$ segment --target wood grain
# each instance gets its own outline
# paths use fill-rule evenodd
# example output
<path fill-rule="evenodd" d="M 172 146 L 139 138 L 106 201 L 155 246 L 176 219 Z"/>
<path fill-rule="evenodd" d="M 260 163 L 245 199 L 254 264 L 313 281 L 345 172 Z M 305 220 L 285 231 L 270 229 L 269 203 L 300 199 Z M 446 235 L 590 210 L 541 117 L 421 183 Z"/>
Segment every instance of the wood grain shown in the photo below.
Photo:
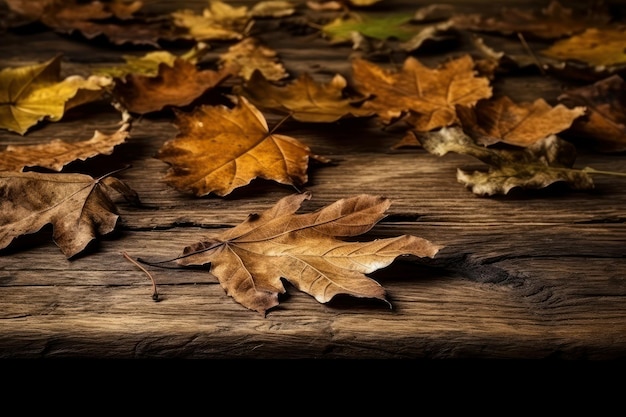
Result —
<path fill-rule="evenodd" d="M 315 358 L 448 359 L 452 358 L 561 359 L 618 360 L 626 357 L 626 179 L 596 175 L 594 191 L 574 192 L 561 185 L 533 193 L 514 192 L 504 197 L 485 198 L 474 195 L 456 181 L 456 169 L 481 166 L 475 159 L 453 153 L 439 158 L 418 148 L 392 149 L 402 136 L 401 129 L 383 129 L 373 121 L 346 120 L 324 126 L 285 121 L 278 132 L 298 138 L 318 154 L 332 159 L 331 164 L 311 164 L 308 183 L 299 189 L 259 180 L 225 198 L 198 198 L 178 192 L 161 181 L 168 165 L 153 157 L 164 142 L 177 135 L 171 111 L 134 120 L 130 139 L 111 154 L 69 164 L 64 171 L 98 175 L 129 165 L 117 176 L 139 193 L 143 206 L 135 207 L 116 197 L 120 218 L 116 231 L 95 241 L 84 254 L 68 261 L 53 243 L 49 229 L 18 239 L 0 254 L 0 358 Z M 153 301 L 151 283 L 146 274 L 122 256 L 122 252 L 150 263 L 178 257 L 184 246 L 238 224 L 250 214 L 267 209 L 283 196 L 306 189 L 313 194 L 301 211 L 311 211 L 358 192 L 385 195 L 393 201 L 386 218 L 358 240 L 413 234 L 445 246 L 434 259 L 402 258 L 371 275 L 385 287 L 392 308 L 382 302 L 342 297 L 323 305 L 286 283 L 280 305 L 264 317 L 241 306 L 228 297 L 208 268 L 183 269 L 171 263 L 144 265 L 155 278 L 160 300 Z M 0 33 L 1 66 L 42 62 L 56 53 L 64 53 L 64 71 L 87 73 L 94 67 L 118 64 L 122 53 L 145 53 L 139 48 L 119 48 L 41 29 L 33 32 L 8 30 Z M 355 53 L 350 47 L 331 47 L 320 37 L 289 36 L 271 24 L 261 38 L 276 49 L 291 74 L 308 71 L 320 80 L 339 72 L 349 76 L 348 58 Z M 68 141 L 90 139 L 94 130 L 115 131 L 120 115 L 106 103 L 96 103 L 72 110 L 61 122 L 42 124 L 23 137 L 0 130 L 0 145 L 41 143 L 57 137 Z M 495 90 L 521 100 L 542 96 L 552 103 L 564 86 L 563 80 L 529 73 L 495 80 Z M 581 148 L 575 166 L 626 172 L 623 155 L 602 154 Z M 456 49 L 415 54 L 430 65 L 463 52 L 466 44 Z M 173 11 L 179 4 L 171 1 L 146 2 L 150 10 Z M 390 1 L 399 10 L 413 10 L 411 1 Z M 476 10 L 486 2 L 456 2 L 467 10 Z M 544 2 L 519 1 L 520 7 L 534 7 Z M 185 2 L 190 8 L 201 9 L 205 1 Z M 282 119 L 280 115 L 266 114 L 270 125 Z M 225 45 L 212 50 L 213 57 L 225 49 Z"/>

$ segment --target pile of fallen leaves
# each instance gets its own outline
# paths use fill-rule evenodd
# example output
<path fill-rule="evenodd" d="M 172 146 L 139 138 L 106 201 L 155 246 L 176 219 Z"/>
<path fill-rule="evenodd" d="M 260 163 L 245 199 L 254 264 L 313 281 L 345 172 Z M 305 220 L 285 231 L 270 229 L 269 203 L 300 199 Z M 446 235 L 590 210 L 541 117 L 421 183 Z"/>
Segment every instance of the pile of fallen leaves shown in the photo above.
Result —
<path fill-rule="evenodd" d="M 138 205 L 139 195 L 111 173 L 99 178 L 62 171 L 70 162 L 109 154 L 132 135 L 132 122 L 135 117 L 169 110 L 180 133 L 163 144 L 156 157 L 170 166 L 162 180 L 178 191 L 196 196 L 225 196 L 259 178 L 293 186 L 306 185 L 309 160 L 325 163 L 330 160 L 314 153 L 298 139 L 277 133 L 281 124 L 269 128 L 265 115 L 271 113 L 305 123 L 325 125 L 347 118 L 374 119 L 382 129 L 392 126 L 401 133 L 396 147 L 416 147 L 438 156 L 452 151 L 473 156 L 486 164 L 484 170 L 457 172 L 457 180 L 479 196 L 506 194 L 513 188 L 540 189 L 559 181 L 581 191 L 593 188 L 592 174 L 616 174 L 574 167 L 577 149 L 572 137 L 599 151 L 616 154 L 626 150 L 626 26 L 615 18 L 610 5 L 599 2 L 583 12 L 553 1 L 540 10 L 506 8 L 488 13 L 465 13 L 449 5 L 430 5 L 402 15 L 385 8 L 385 0 L 297 1 L 265 0 L 249 6 L 210 0 L 202 11 L 183 9 L 157 16 L 144 13 L 142 1 L 4 0 L 9 9 L 3 23 L 7 30 L 37 24 L 86 42 L 105 39 L 111 47 L 128 44 L 152 49 L 143 55 L 122 55 L 125 64 L 110 68 L 94 67 L 91 75 L 61 77 L 62 53 L 37 64 L 0 69 L 0 128 L 14 135 L 27 135 L 32 127 L 61 121 L 73 108 L 97 101 L 108 101 L 121 113 L 120 129 L 108 135 L 97 130 L 90 139 L 68 143 L 56 138 L 40 145 L 11 145 L 0 151 L 0 249 L 8 247 L 14 239 L 53 224 L 53 239 L 68 259 L 82 252 L 91 240 L 114 229 L 118 215 L 110 194 L 114 191 Z M 390 202 L 382 196 L 362 195 L 347 197 L 313 213 L 295 214 L 309 193 L 299 193 L 278 201 L 273 207 L 212 239 L 187 246 L 177 260 L 180 265 L 208 265 L 229 295 L 246 307 L 264 313 L 278 303 L 283 278 L 324 304 L 339 293 L 385 300 L 385 289 L 365 275 L 390 264 L 398 256 L 434 257 L 441 247 L 413 235 L 362 243 L 339 239 L 365 233 L 384 217 Z M 309 73 L 288 74 L 278 52 L 264 44 L 254 30 L 261 22 L 269 27 L 300 27 L 301 33 L 320 35 L 332 46 L 349 44 L 350 72 L 322 82 Z M 574 82 L 577 87 L 566 89 L 554 104 L 546 102 L 539 91 L 533 102 L 518 102 L 493 92 L 493 80 L 529 68 L 544 75 Z M 452 54 L 433 68 L 419 61 L 417 51 L 434 44 L 449 45 L 451 40 L 471 39 L 474 51 Z M 486 34 L 518 38 L 526 53 L 495 50 L 480 35 Z M 192 44 L 186 53 L 175 54 L 160 46 L 177 42 Z M 194 105 L 198 98 L 216 96 L 214 104 Z M 217 59 L 208 63 L 203 57 L 217 47 Z M 394 66 L 391 57 L 403 59 Z"/>

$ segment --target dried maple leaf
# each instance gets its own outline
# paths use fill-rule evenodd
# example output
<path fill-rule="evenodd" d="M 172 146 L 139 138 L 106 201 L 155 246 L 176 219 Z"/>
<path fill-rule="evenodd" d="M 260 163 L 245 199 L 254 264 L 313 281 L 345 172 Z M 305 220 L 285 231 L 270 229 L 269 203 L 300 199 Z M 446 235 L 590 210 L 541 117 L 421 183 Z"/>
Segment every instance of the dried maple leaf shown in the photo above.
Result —
<path fill-rule="evenodd" d="M 499 142 L 525 147 L 530 145 L 551 135 L 559 133 L 567 129 L 572 125 L 573 121 L 585 113 L 585 107 L 579 107 L 569 108 L 561 104 L 552 107 L 542 98 L 537 99 L 533 102 L 514 103 L 508 96 L 503 96 L 496 99 L 481 100 L 473 107 L 457 105 L 457 114 L 464 131 L 470 135 L 478 144 L 489 145 Z"/>
<path fill-rule="evenodd" d="M 312 196 L 308 193 L 286 196 L 264 213 L 250 215 L 247 220 L 211 239 L 198 242 L 184 248 L 183 253 L 177 262 L 184 266 L 210 264 L 210 272 L 216 276 L 228 295 L 247 308 L 265 315 L 267 310 L 279 304 L 278 295 L 286 292 L 281 279 L 286 279 L 298 289 L 314 297 L 319 303 L 327 303 L 340 294 L 386 301 L 385 290 L 379 283 L 365 275 L 387 266 L 400 256 L 434 257 L 441 247 L 419 237 L 407 235 L 364 242 L 346 242 L 337 238 L 355 236 L 367 232 L 385 216 L 385 212 L 391 204 L 387 198 L 365 194 L 339 200 L 314 212 L 303 214 L 295 214 L 303 202 Z"/>
<path fill-rule="evenodd" d="M 542 51 L 542 54 L 555 59 L 566 60 L 578 60 L 590 65 L 603 67 L 626 64 L 626 29 L 605 29 L 589 28 L 579 35 L 574 36 L 557 42 L 550 47 Z"/>
<path fill-rule="evenodd" d="M 0 211 L 0 249 L 4 249 L 16 238 L 22 235 L 35 233 L 49 223 L 53 226 L 53 239 L 67 258 L 71 258 L 84 250 L 89 243 L 99 235 L 107 234 L 114 230 L 119 216 L 115 205 L 107 193 L 114 190 L 122 194 L 129 202 L 138 203 L 137 194 L 119 179 L 109 176 L 95 179 L 87 175 L 74 173 L 70 174 L 2 171 L 0 175 Z"/>
<path fill-rule="evenodd" d="M 605 10 L 589 9 L 585 15 L 575 13 L 574 10 L 564 7 L 557 1 L 551 1 L 547 7 L 539 11 L 528 8 L 521 9 L 505 7 L 495 16 L 486 16 L 478 14 L 462 14 L 456 15 L 451 18 L 452 25 L 459 29 L 487 32 L 498 32 L 505 35 L 520 34 L 530 38 L 549 39 L 555 39 L 573 35 L 583 31 L 592 25 L 604 25 L 610 21 L 610 17 Z"/>
<path fill-rule="evenodd" d="M 131 44 L 159 46 L 157 41 L 161 39 L 174 40 L 180 37 L 172 28 L 170 22 L 163 19 L 157 19 L 147 20 L 135 18 L 134 14 L 141 9 L 144 4 L 140 1 L 127 2 L 123 1 L 113 1 L 109 2 L 97 1 L 85 2 L 77 0 L 43 0 L 39 1 L 25 0 L 7 0 L 11 9 L 33 21 L 38 21 L 57 32 L 69 34 L 78 31 L 89 40 L 102 35 L 115 44 L 133 43 Z"/>
<path fill-rule="evenodd" d="M 0 170 L 22 171 L 26 167 L 42 167 L 57 171 L 61 171 L 66 164 L 76 160 L 85 160 L 92 157 L 103 154 L 107 155 L 113 152 L 114 147 L 124 142 L 129 134 L 130 123 L 125 123 L 117 131 L 110 135 L 104 134 L 96 130 L 93 137 L 87 141 L 67 142 L 60 139 L 54 139 L 47 144 L 27 145 L 9 145 L 4 151 L 0 152 Z"/>
<path fill-rule="evenodd" d="M 219 56 L 220 68 L 230 68 L 229 71 L 240 76 L 245 80 L 249 80 L 255 70 L 260 71 L 266 79 L 277 81 L 285 78 L 289 76 L 283 64 L 278 60 L 276 51 L 262 44 L 258 39 L 254 38 L 248 37 L 234 45 L 230 46 L 228 51 Z"/>
<path fill-rule="evenodd" d="M 219 0 L 209 0 L 209 6 L 203 10 L 202 14 L 200 15 L 191 10 L 185 9 L 176 11 L 171 14 L 174 20 L 174 25 L 186 29 L 191 37 L 198 41 L 223 40 L 237 40 L 242 39 L 249 29 L 253 20 L 247 6 L 232 6 Z"/>
<path fill-rule="evenodd" d="M 541 189 L 557 182 L 562 182 L 577 190 L 589 190 L 595 187 L 590 175 L 591 169 L 572 169 L 576 156 L 576 148 L 572 144 L 552 135 L 542 139 L 525 148 L 515 149 L 492 149 L 477 144 L 458 127 L 448 127 L 435 132 L 422 133 L 418 140 L 428 152 L 440 156 L 453 152 L 473 156 L 488 165 L 488 170 L 471 172 L 460 169 L 457 170 L 457 180 L 477 195 L 488 196 L 499 194 L 507 194 L 512 188 L 533 189 Z"/>
<path fill-rule="evenodd" d="M 373 110 L 364 110 L 356 105 L 364 101 L 363 97 L 353 99 L 345 98 L 343 92 L 347 85 L 346 79 L 337 73 L 329 83 L 323 84 L 318 83 L 307 73 L 302 74 L 287 86 L 276 86 L 267 80 L 257 71 L 252 74 L 251 79 L 242 86 L 235 86 L 234 91 L 244 96 L 257 107 L 289 113 L 298 121 L 324 123 L 333 122 L 345 117 L 365 117 L 374 115 Z"/>
<path fill-rule="evenodd" d="M 597 149 L 604 152 L 619 152 L 626 151 L 626 85 L 619 75 L 614 75 L 587 86 L 569 89 L 559 96 L 558 100 L 571 106 L 576 105 L 584 106 L 588 109 L 586 116 L 575 120 L 572 126 L 571 131 L 580 135 L 593 142 Z"/>
<path fill-rule="evenodd" d="M 157 76 L 151 77 L 138 74 L 129 74 L 121 81 L 115 83 L 113 94 L 127 110 L 134 113 L 143 114 L 163 110 L 166 106 L 181 107 L 189 104 L 209 90 L 217 86 L 232 74 L 227 71 L 198 70 L 196 65 L 178 57 L 171 66 L 165 63 L 160 63 Z"/>
<path fill-rule="evenodd" d="M 65 112 L 72 108 L 100 98 L 105 90 L 112 82 L 111 77 L 91 76 L 86 79 L 76 75 L 61 79 L 60 73 L 61 63 L 61 57 L 57 56 L 41 64 L 10 68 L 0 69 L 0 127 L 16 132 L 23 135 L 30 128 L 42 120 L 58 121 L 62 118 Z"/>
<path fill-rule="evenodd" d="M 180 191 L 191 192 L 197 196 L 203 196 L 213 193 L 219 196 L 225 196 L 237 188 L 248 184 L 257 177 L 290 185 L 300 185 L 306 183 L 309 157 L 323 162 L 328 160 L 312 154 L 309 148 L 292 137 L 271 133 L 261 112 L 243 97 L 239 97 L 237 104 L 232 110 L 224 106 L 199 106 L 191 114 L 177 113 L 176 124 L 180 132 L 177 137 L 165 143 L 158 152 L 157 158 L 171 165 L 165 177 L 167 183 Z"/>
<path fill-rule="evenodd" d="M 388 123 L 408 112 L 413 113 L 410 122 L 417 131 L 427 131 L 452 124 L 457 120 L 455 104 L 473 105 L 480 99 L 492 97 L 492 90 L 488 78 L 476 76 L 472 59 L 468 54 L 447 62 L 435 70 L 423 65 L 413 57 L 407 57 L 400 71 L 389 71 L 359 57 L 352 61 L 352 71 L 356 89 L 365 96 L 375 96 L 363 104 L 362 108 L 375 111 L 383 123 Z"/>

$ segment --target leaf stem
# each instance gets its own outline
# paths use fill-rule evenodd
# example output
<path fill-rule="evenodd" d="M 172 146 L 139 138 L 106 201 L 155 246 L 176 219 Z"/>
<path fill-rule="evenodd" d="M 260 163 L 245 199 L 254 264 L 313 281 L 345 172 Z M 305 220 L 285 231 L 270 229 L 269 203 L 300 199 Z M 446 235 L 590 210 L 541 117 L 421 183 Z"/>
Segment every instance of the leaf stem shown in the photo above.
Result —
<path fill-rule="evenodd" d="M 126 251 L 120 253 L 128 260 L 144 272 L 150 279 L 152 283 L 153 292 L 152 297 L 153 301 L 158 301 L 159 299 L 158 291 L 157 290 L 156 283 L 152 275 L 144 268 L 138 263 L 134 260 L 125 252 Z"/>
<path fill-rule="evenodd" d="M 626 173 L 609 171 L 596 170 L 596 169 L 590 167 L 586 167 L 581 170 L 586 173 L 595 174 L 609 175 L 616 176 L 625 176 L 626 178 Z"/>

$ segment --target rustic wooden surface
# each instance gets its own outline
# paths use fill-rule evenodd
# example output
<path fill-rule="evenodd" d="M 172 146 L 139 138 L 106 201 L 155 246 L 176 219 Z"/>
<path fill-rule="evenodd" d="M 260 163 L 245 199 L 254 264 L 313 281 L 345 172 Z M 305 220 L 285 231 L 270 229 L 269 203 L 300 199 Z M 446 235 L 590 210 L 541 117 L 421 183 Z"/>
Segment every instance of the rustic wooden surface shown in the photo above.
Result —
<path fill-rule="evenodd" d="M 265 318 L 231 300 L 208 271 L 148 267 L 157 280 L 160 300 L 153 302 L 150 282 L 144 273 L 121 256 L 161 261 L 178 255 L 184 246 L 238 224 L 250 213 L 265 210 L 295 189 L 260 180 L 226 197 L 197 198 L 181 194 L 160 181 L 168 166 L 153 156 L 163 143 L 177 134 L 170 112 L 136 119 L 128 142 L 116 148 L 114 154 L 68 165 L 66 171 L 98 175 L 129 164 L 133 167 L 116 175 L 137 191 L 145 206 L 136 208 L 116 198 L 121 217 L 115 232 L 98 240 L 83 255 L 68 261 L 50 239 L 50 230 L 21 238 L 0 254 L 0 358 L 402 358 L 613 359 L 626 357 L 626 179 L 596 176 L 596 190 L 578 193 L 558 186 L 545 191 L 492 198 L 477 197 L 456 181 L 456 168 L 478 165 L 475 159 L 453 153 L 440 158 L 419 149 L 391 149 L 401 136 L 361 120 L 343 121 L 322 127 L 287 120 L 279 130 L 308 144 L 314 152 L 334 160 L 331 166 L 311 166 L 305 189 L 314 195 L 301 209 L 308 212 L 344 197 L 360 193 L 382 194 L 393 200 L 388 216 L 361 239 L 413 234 L 445 246 L 434 259 L 402 259 L 371 275 L 387 289 L 392 308 L 381 302 L 341 297 L 326 305 L 286 284 L 287 293 Z M 121 62 L 120 54 L 143 54 L 150 49 L 117 47 L 43 29 L 35 31 L 3 31 L 0 35 L 0 66 L 35 64 L 63 52 L 63 70 L 69 72 L 89 72 L 91 67 Z M 349 75 L 350 46 L 331 47 L 320 37 L 287 35 L 276 26 L 257 35 L 278 53 L 291 75 L 307 71 L 321 80 L 338 72 Z M 44 142 L 53 137 L 76 141 L 90 138 L 95 129 L 113 132 L 120 115 L 107 104 L 97 103 L 73 110 L 61 122 L 44 124 L 23 137 L 0 130 L 0 145 Z M 553 103 L 564 82 L 538 73 L 496 78 L 494 88 L 520 101 L 542 97 Z M 599 153 L 581 149 L 575 166 L 626 172 L 624 155 Z M 463 45 L 453 49 L 413 53 L 430 66 L 463 51 Z M 182 2 L 146 2 L 154 10 L 175 10 Z M 416 9 L 414 2 L 391 2 L 398 11 Z M 464 1 L 457 4 L 474 11 L 488 2 Z M 506 3 L 541 7 L 545 2 L 521 1 Z M 187 7 L 200 10 L 205 1 L 186 2 Z M 212 53 L 222 53 L 226 46 L 218 46 Z M 267 115 L 271 125 L 279 117 Z"/>

